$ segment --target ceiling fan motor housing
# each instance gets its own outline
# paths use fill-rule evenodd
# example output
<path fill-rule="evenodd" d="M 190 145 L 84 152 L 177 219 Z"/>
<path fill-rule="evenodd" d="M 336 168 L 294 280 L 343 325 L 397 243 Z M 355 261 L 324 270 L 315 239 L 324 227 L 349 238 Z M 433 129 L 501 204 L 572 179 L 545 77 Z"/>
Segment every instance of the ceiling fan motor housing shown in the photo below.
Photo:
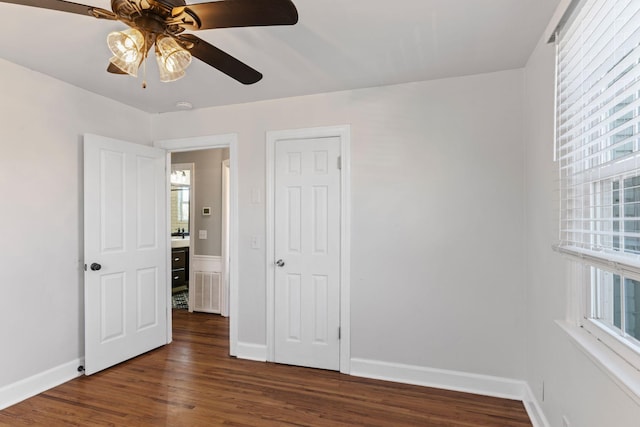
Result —
<path fill-rule="evenodd" d="M 171 16 L 175 12 L 174 8 L 180 8 L 186 6 L 185 0 L 141 0 L 137 1 L 127 0 L 112 0 L 111 5 L 113 11 L 119 18 L 124 23 L 145 33 L 175 35 L 185 30 L 179 24 L 186 20 L 191 21 L 193 20 L 191 16 Z M 179 15 L 187 15 L 183 13 Z"/>

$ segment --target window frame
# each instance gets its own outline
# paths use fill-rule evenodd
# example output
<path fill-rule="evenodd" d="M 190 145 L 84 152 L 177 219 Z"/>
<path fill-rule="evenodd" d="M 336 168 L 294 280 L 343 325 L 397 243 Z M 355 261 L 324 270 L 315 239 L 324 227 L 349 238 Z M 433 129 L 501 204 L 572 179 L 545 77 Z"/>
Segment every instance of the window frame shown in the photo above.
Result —
<path fill-rule="evenodd" d="M 619 333 L 614 327 L 608 326 L 605 322 L 593 317 L 593 313 L 596 309 L 595 295 L 596 293 L 596 285 L 593 281 L 594 276 L 593 269 L 597 269 L 620 276 L 621 288 L 624 288 L 624 282 L 627 278 L 640 281 L 640 272 L 635 273 L 615 268 L 615 266 L 607 268 L 603 266 L 586 262 L 582 262 L 581 265 L 583 272 L 575 278 L 576 284 L 580 289 L 581 299 L 579 320 L 577 325 L 584 329 L 635 368 L 640 370 L 640 341 L 634 338 L 625 332 L 625 325 L 622 323 Z M 621 311 L 624 311 L 624 301 L 621 305 Z"/>

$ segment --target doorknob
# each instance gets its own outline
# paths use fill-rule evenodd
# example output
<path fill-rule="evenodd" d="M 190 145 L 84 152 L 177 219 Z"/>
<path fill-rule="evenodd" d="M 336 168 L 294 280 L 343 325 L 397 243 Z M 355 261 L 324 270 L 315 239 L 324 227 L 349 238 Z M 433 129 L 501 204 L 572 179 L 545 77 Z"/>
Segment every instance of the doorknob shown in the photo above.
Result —
<path fill-rule="evenodd" d="M 93 263 L 90 265 L 90 269 L 93 271 L 97 271 L 101 269 L 101 264 L 97 263 Z"/>
<path fill-rule="evenodd" d="M 275 262 L 275 263 L 278 267 L 282 267 L 286 264 L 285 263 L 282 259 L 280 259 Z"/>

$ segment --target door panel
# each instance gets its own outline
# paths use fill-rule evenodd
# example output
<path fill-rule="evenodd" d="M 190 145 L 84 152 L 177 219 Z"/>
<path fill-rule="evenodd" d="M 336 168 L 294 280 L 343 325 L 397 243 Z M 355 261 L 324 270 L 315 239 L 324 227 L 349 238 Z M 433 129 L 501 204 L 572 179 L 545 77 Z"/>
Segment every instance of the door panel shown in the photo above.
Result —
<path fill-rule="evenodd" d="M 124 181 L 125 172 L 124 157 L 123 153 L 109 151 L 105 149 L 99 151 L 100 164 L 99 169 L 101 173 L 99 177 L 99 199 L 104 202 L 100 204 L 101 210 L 97 214 L 101 215 L 101 219 L 98 223 L 100 227 L 101 234 L 100 243 L 102 253 L 123 251 L 125 242 L 124 217 L 125 194 Z M 85 164 L 85 169 L 92 166 Z"/>
<path fill-rule="evenodd" d="M 154 189 L 156 176 L 155 173 L 156 163 L 154 158 L 142 157 L 136 157 L 137 165 L 137 201 L 136 208 L 137 212 L 136 216 L 137 226 L 137 249 L 152 249 L 158 246 L 158 238 L 166 238 L 166 236 L 159 236 L 157 232 L 158 227 L 156 211 L 157 207 L 157 197 L 154 191 L 148 191 L 148 189 Z"/>
<path fill-rule="evenodd" d="M 302 310 L 301 306 L 302 304 L 301 298 L 302 294 L 301 289 L 301 275 L 297 274 L 287 274 L 287 305 L 285 309 L 288 313 L 288 329 L 289 333 L 286 339 L 290 342 L 300 342 L 301 338 L 302 320 L 301 314 Z"/>
<path fill-rule="evenodd" d="M 275 362 L 328 369 L 339 370 L 340 254 L 340 171 L 338 167 L 338 159 L 340 152 L 340 139 L 336 137 L 276 141 L 275 149 L 275 257 L 283 260 L 284 265 L 275 269 Z"/>
<path fill-rule="evenodd" d="M 165 162 L 166 155 L 163 150 L 92 135 L 85 135 L 84 145 L 85 157 L 84 199 L 85 203 L 85 262 L 87 266 L 99 264 L 99 268 L 86 267 L 85 278 L 85 373 L 88 375 L 165 344 L 167 323 L 166 246 L 165 191 L 166 187 Z"/>
<path fill-rule="evenodd" d="M 301 241 L 302 237 L 301 222 L 302 209 L 301 202 L 301 194 L 302 192 L 300 187 L 287 187 L 288 223 L 287 231 L 288 237 L 288 253 L 294 253 L 299 254 L 301 250 Z"/>
<path fill-rule="evenodd" d="M 100 279 L 101 299 L 101 305 L 100 309 L 101 317 L 101 343 L 106 343 L 114 339 L 123 337 L 125 332 L 125 314 L 124 310 L 125 290 L 125 282 L 123 273 L 103 275 Z"/>
<path fill-rule="evenodd" d="M 314 275 L 312 278 L 315 301 L 314 322 L 314 328 L 313 343 L 328 343 L 328 323 L 327 314 L 329 313 L 328 298 L 328 283 L 329 281 L 327 276 Z"/>
<path fill-rule="evenodd" d="M 323 255 L 327 254 L 328 239 L 329 235 L 328 225 L 328 194 L 329 192 L 327 186 L 314 186 L 312 189 L 313 196 L 312 201 L 312 250 L 315 255 Z"/>
<path fill-rule="evenodd" d="M 158 272 L 156 267 L 138 270 L 137 275 L 137 331 L 156 326 L 158 323 L 159 316 L 157 303 L 158 299 L 158 294 L 161 290 L 158 287 Z"/>

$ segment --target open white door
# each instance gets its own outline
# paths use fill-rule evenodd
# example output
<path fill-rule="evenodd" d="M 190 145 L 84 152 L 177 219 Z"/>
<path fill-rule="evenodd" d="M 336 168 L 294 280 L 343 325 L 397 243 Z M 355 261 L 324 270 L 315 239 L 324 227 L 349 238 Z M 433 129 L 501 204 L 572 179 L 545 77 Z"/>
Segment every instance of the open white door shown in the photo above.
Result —
<path fill-rule="evenodd" d="M 88 134 L 84 138 L 84 246 L 85 276 L 85 374 L 89 375 L 165 344 L 167 339 L 167 288 L 166 284 L 167 230 L 165 213 L 166 181 L 166 155 L 164 150 Z"/>

